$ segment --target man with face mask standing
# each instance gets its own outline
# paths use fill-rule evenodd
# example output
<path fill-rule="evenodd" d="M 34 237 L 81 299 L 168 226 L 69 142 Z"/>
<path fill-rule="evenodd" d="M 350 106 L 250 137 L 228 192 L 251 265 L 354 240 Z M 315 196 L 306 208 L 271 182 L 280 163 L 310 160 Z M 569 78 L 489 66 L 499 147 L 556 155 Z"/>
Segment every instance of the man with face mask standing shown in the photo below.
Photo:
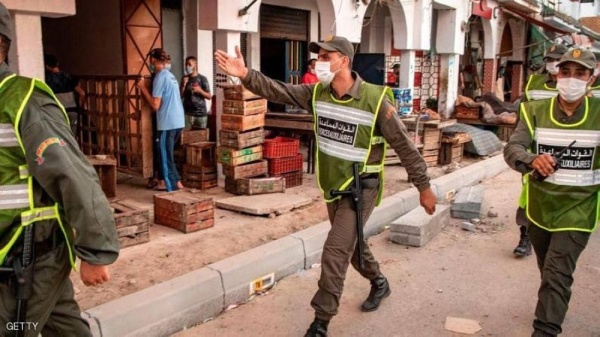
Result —
<path fill-rule="evenodd" d="M 207 117 L 208 113 L 206 104 L 206 100 L 211 100 L 210 86 L 207 78 L 199 73 L 197 69 L 197 61 L 196 57 L 191 56 L 186 58 L 185 67 L 186 65 L 185 73 L 187 74 L 182 78 L 181 85 L 181 94 L 183 101 L 184 111 L 192 129 L 205 129 L 207 126 Z"/>
<path fill-rule="evenodd" d="M 526 86 L 524 102 L 551 98 L 558 96 L 558 90 L 556 90 L 558 69 L 557 65 L 563 55 L 567 52 L 567 48 L 563 45 L 552 45 L 547 51 L 544 60 L 546 64 L 546 69 L 547 73 L 543 74 L 535 74 L 531 75 Z M 520 229 L 520 238 L 518 244 L 512 253 L 517 257 L 525 257 L 531 255 L 532 251 L 531 243 L 527 229 L 527 221 L 524 210 L 525 204 L 525 195 L 523 191 L 516 214 L 516 222 Z"/>
<path fill-rule="evenodd" d="M 509 166 L 525 175 L 525 206 L 530 236 L 541 274 L 541 283 L 535 315 L 533 336 L 555 336 L 562 332 L 561 326 L 568 308 L 576 263 L 598 223 L 598 195 L 600 188 L 600 120 L 600 99 L 587 96 L 588 89 L 594 80 L 593 73 L 596 62 L 594 55 L 588 50 L 577 48 L 567 52 L 558 63 L 557 85 L 558 97 L 521 104 L 521 119 L 504 151 L 504 157 Z M 574 141 L 573 147 L 567 150 L 561 158 L 552 157 Z M 534 175 L 527 173 L 536 170 L 545 179 L 534 179 Z"/>
<path fill-rule="evenodd" d="M 383 276 L 365 240 L 364 245 L 364 270 L 358 267 L 358 253 L 355 249 L 357 239 L 355 211 L 351 197 L 333 197 L 330 191 L 343 189 L 353 182 L 353 164 L 359 162 L 364 204 L 362 220 L 365 224 L 374 207 L 379 203 L 383 186 L 383 162 L 385 155 L 385 140 L 396 151 L 405 166 L 411 180 L 420 192 L 420 203 L 430 215 L 435 211 L 436 197 L 430 188 L 426 165 L 409 136 L 395 109 L 391 89 L 364 82 L 351 68 L 354 51 L 353 45 L 344 37 L 332 37 L 321 43 L 311 42 L 308 50 L 319 55 L 315 69 L 320 82 L 312 85 L 293 85 L 273 80 L 254 70 L 246 68 L 240 52 L 236 47 L 237 59 L 219 50 L 215 55 L 218 66 L 227 74 L 241 78 L 243 85 L 251 91 L 277 103 L 292 104 L 313 112 L 317 145 L 317 181 L 327 203 L 328 214 L 332 226 L 323 248 L 322 269 L 318 290 L 311 303 L 315 311 L 315 318 L 305 336 L 326 336 L 330 319 L 337 314 L 345 276 L 349 262 L 360 274 L 371 282 L 371 292 L 362 306 L 363 311 L 374 311 L 391 292 L 387 279 Z"/>
<path fill-rule="evenodd" d="M 558 71 L 557 65 L 561 58 L 567 51 L 567 47 L 560 44 L 554 44 L 546 52 L 546 54 L 543 59 L 544 60 L 547 73 L 541 74 L 532 74 L 529 78 L 525 91 L 525 97 L 526 101 L 530 101 L 555 97 L 558 93 L 556 87 L 556 79 Z"/>

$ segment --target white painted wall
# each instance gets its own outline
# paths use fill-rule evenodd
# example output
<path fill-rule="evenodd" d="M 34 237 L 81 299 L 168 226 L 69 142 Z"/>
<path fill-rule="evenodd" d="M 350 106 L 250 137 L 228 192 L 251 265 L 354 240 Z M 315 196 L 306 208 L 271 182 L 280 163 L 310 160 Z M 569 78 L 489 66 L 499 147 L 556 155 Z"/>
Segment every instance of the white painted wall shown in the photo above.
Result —
<path fill-rule="evenodd" d="M 199 6 L 198 17 L 199 29 L 206 30 L 224 30 L 244 32 L 257 32 L 258 28 L 258 17 L 261 0 L 258 1 L 249 9 L 248 14 L 241 16 L 238 15 L 239 10 L 251 2 L 244 0 L 199 0 Z"/>
<path fill-rule="evenodd" d="M 60 17 L 74 15 L 76 11 L 75 0 L 2 0 L 2 2 L 10 11 L 17 11 L 24 14 L 30 14 L 47 17 Z"/>
<path fill-rule="evenodd" d="M 39 15 L 26 13 L 15 13 L 11 13 L 15 29 L 13 32 L 14 36 L 9 54 L 9 61 L 10 69 L 19 75 L 41 79 L 44 79 L 44 72 L 42 44 L 42 36 L 41 19 Z"/>

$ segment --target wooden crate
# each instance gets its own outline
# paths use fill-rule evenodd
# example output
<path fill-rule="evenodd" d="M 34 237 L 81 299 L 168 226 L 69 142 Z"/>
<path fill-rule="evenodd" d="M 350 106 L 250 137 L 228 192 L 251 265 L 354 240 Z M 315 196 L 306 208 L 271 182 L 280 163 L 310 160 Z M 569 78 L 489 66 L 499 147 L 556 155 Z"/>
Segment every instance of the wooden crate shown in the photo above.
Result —
<path fill-rule="evenodd" d="M 229 182 L 229 190 L 233 192 L 227 192 L 239 195 L 253 195 L 285 192 L 285 179 L 282 177 L 270 177 L 268 178 L 247 178 L 234 180 L 227 178 L 226 185 L 227 186 Z"/>
<path fill-rule="evenodd" d="M 511 139 L 510 138 L 516 127 L 516 125 L 499 125 L 497 129 L 496 133 L 498 137 L 501 141 L 507 142 Z"/>
<path fill-rule="evenodd" d="M 181 134 L 181 145 L 185 145 L 193 143 L 204 142 L 208 142 L 209 140 L 209 130 L 207 129 L 203 129 L 201 130 L 183 130 Z"/>
<path fill-rule="evenodd" d="M 260 129 L 246 132 L 231 131 L 223 130 L 220 131 L 220 145 L 228 147 L 235 149 L 242 149 L 250 147 L 255 145 L 262 144 L 265 140 L 265 134 L 264 129 Z"/>
<path fill-rule="evenodd" d="M 155 222 L 158 224 L 173 228 L 184 233 L 189 233 L 214 226 L 214 203 L 212 198 L 204 198 L 198 194 L 186 191 L 175 191 L 175 192 L 156 194 L 154 197 L 155 208 L 154 206 Z"/>
<path fill-rule="evenodd" d="M 246 100 L 259 98 L 261 97 L 257 95 L 248 90 L 242 85 L 226 84 L 222 84 L 221 86 L 224 90 L 224 100 Z"/>
<path fill-rule="evenodd" d="M 223 114 L 244 115 L 248 115 L 263 114 L 267 112 L 267 99 L 254 99 L 252 100 L 241 101 L 239 100 L 223 100 Z"/>
<path fill-rule="evenodd" d="M 216 153 L 215 155 L 216 143 L 214 142 L 200 142 L 198 143 L 193 143 L 185 145 L 186 153 L 186 164 L 193 166 L 204 167 L 211 167 L 216 166 Z"/>
<path fill-rule="evenodd" d="M 446 165 L 450 164 L 454 162 L 461 162 L 463 157 L 464 143 L 442 143 L 442 146 L 440 150 L 439 157 L 439 165 Z"/>
<path fill-rule="evenodd" d="M 440 149 L 439 148 L 431 150 L 427 150 L 421 149 L 420 152 L 424 159 L 428 167 L 432 167 L 437 166 L 439 158 L 439 153 Z"/>
<path fill-rule="evenodd" d="M 117 163 L 116 159 L 109 157 L 105 159 L 99 159 L 92 155 L 88 155 L 87 158 L 90 163 L 94 168 L 98 176 L 99 180 L 102 190 L 107 198 L 116 198 L 117 173 Z"/>
<path fill-rule="evenodd" d="M 203 190 L 211 188 L 216 187 L 218 179 L 216 166 L 200 166 L 184 165 L 182 172 L 182 176 L 183 184 L 185 187 L 198 189 Z"/>
<path fill-rule="evenodd" d="M 441 140 L 442 133 L 440 129 L 426 128 L 423 131 L 422 141 L 423 149 L 426 150 L 432 150 L 439 149 Z"/>
<path fill-rule="evenodd" d="M 217 149 L 217 162 L 224 164 L 231 166 L 236 166 L 252 162 L 263 159 L 263 154 L 262 145 L 256 146 L 240 150 L 222 146 Z"/>
<path fill-rule="evenodd" d="M 148 209 L 142 209 L 126 200 L 116 199 L 110 200 L 110 205 L 113 210 L 113 218 L 115 219 L 117 231 L 121 248 L 148 242 L 150 241 L 149 233 L 150 217 Z"/>
<path fill-rule="evenodd" d="M 287 187 L 285 188 L 290 188 L 298 186 L 301 186 L 303 181 L 303 173 L 302 171 L 298 171 L 296 172 L 290 172 L 278 175 L 274 175 L 277 177 L 282 177 L 284 178 L 286 182 L 285 186 Z"/>
<path fill-rule="evenodd" d="M 265 114 L 248 115 L 248 116 L 226 114 L 222 114 L 221 119 L 221 127 L 223 130 L 236 131 L 245 131 L 254 129 L 262 127 L 265 125 Z"/>
<path fill-rule="evenodd" d="M 266 175 L 268 171 L 268 164 L 266 160 L 261 160 L 261 161 L 253 163 L 236 166 L 223 165 L 223 174 L 227 177 L 233 179 L 238 179 L 256 177 Z"/>

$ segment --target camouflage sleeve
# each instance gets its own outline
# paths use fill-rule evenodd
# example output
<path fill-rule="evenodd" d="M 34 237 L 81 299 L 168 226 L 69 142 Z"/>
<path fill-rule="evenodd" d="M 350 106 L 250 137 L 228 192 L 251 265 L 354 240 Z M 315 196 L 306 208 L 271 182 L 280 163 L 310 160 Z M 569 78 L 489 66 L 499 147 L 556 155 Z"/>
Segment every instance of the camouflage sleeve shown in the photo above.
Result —
<path fill-rule="evenodd" d="M 410 181 L 416 186 L 419 191 L 422 191 L 430 186 L 426 163 L 418 151 L 413 141 L 411 140 L 406 127 L 402 122 L 398 114 L 396 109 L 391 102 L 389 98 L 385 97 L 378 114 L 377 122 L 377 126 L 388 143 L 396 152 L 407 171 Z"/>
<path fill-rule="evenodd" d="M 49 96 L 36 90 L 22 115 L 20 128 L 30 173 L 48 196 L 61 205 L 64 211 L 66 221 L 75 231 L 73 246 L 77 256 L 90 264 L 105 265 L 115 261 L 119 253 L 119 244 L 114 219 L 108 202 L 100 186 L 96 172 L 80 150 L 73 136 L 62 112 Z"/>
<path fill-rule="evenodd" d="M 513 169 L 524 174 L 532 170 L 528 166 L 536 156 L 527 150 L 531 146 L 532 138 L 525 121 L 520 120 L 517 125 L 509 141 L 504 148 L 503 152 L 506 163 Z"/>
<path fill-rule="evenodd" d="M 272 79 L 257 71 L 252 69 L 248 69 L 248 73 L 246 77 L 242 79 L 242 83 L 247 89 L 260 96 L 270 101 L 283 104 L 291 104 L 302 108 L 312 113 L 312 102 L 311 102 L 314 85 L 303 84 L 295 85 Z"/>

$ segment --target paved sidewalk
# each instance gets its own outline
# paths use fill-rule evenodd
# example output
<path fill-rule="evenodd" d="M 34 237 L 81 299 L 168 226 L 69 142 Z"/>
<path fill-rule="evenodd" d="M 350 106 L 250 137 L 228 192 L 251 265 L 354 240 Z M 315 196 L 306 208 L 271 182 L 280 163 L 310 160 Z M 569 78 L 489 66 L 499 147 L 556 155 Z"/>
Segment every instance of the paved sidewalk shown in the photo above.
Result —
<path fill-rule="evenodd" d="M 511 255 L 518 238 L 518 229 L 513 220 L 515 208 L 520 189 L 520 177 L 518 173 L 507 171 L 482 184 L 486 189 L 483 211 L 485 215 L 489 209 L 499 213 L 497 218 L 489 218 L 490 225 L 486 226 L 486 233 L 479 231 L 472 233 L 460 230 L 460 220 L 454 220 L 438 236 L 421 248 L 411 248 L 389 243 L 389 230 L 370 238 L 370 244 L 392 286 L 392 294 L 375 313 L 360 313 L 359 306 L 369 293 L 369 284 L 349 267 L 339 315 L 330 324 L 330 336 L 408 336 L 412 337 L 447 336 L 466 336 L 444 331 L 444 323 L 447 316 L 471 319 L 481 322 L 482 330 L 475 336 L 530 336 L 539 278 L 534 255 L 520 261 Z M 243 337 L 260 336 L 302 336 L 314 316 L 309 303 L 316 289 L 320 268 L 300 272 L 282 280 L 270 291 L 233 310 L 227 311 L 211 321 L 175 335 L 179 337 L 206 336 Z M 600 238 L 595 234 L 581 257 L 575 277 L 574 291 L 562 336 L 575 337 L 600 336 L 600 281 L 600 261 L 597 257 L 600 250 Z"/>

